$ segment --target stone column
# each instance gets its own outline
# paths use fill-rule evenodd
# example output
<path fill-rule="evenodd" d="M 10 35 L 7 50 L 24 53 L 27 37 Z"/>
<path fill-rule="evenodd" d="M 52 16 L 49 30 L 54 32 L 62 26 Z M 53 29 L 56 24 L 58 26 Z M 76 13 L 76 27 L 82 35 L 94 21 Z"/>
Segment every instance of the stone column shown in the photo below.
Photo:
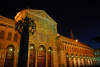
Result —
<path fill-rule="evenodd" d="M 77 59 L 76 61 L 77 58 L 75 56 L 74 64 L 75 62 L 75 67 L 77 67 L 77 63 L 76 65 Z"/>
<path fill-rule="evenodd" d="M 72 61 L 70 60 L 72 60 L 70 56 L 69 59 L 69 66 L 72 67 Z"/>
<path fill-rule="evenodd" d="M 58 59 L 57 55 L 57 51 L 53 51 L 53 57 L 54 63 L 54 67 L 58 67 L 58 60 L 57 57 Z"/>
<path fill-rule="evenodd" d="M 86 61 L 86 66 L 88 66 L 88 62 L 87 64 L 88 60 L 87 57 L 85 61 Z"/>
<path fill-rule="evenodd" d="M 17 61 L 16 63 L 17 59 L 17 50 L 16 48 L 14 55 L 14 67 L 17 67 Z"/>
<path fill-rule="evenodd" d="M 78 58 L 78 66 L 80 66 L 80 58 Z"/>
<path fill-rule="evenodd" d="M 36 48 L 36 52 L 35 61 L 35 67 L 37 67 L 37 50 Z"/>
<path fill-rule="evenodd" d="M 66 58 L 66 54 L 64 52 L 64 66 L 67 67 L 67 63 L 65 62 L 67 62 Z"/>

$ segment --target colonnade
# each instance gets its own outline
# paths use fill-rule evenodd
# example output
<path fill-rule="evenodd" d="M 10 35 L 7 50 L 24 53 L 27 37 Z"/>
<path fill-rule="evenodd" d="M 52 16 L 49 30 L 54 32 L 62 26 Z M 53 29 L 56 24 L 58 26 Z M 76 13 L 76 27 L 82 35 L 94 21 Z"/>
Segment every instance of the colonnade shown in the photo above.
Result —
<path fill-rule="evenodd" d="M 86 66 L 90 66 L 98 64 L 96 62 L 97 59 L 95 57 L 91 56 L 92 57 L 85 55 L 87 56 L 83 55 L 83 57 L 81 54 L 79 55 L 76 54 L 75 56 L 72 52 L 70 55 L 67 53 L 66 54 L 66 61 L 64 62 L 66 62 L 65 66 L 68 67 L 73 67 Z"/>

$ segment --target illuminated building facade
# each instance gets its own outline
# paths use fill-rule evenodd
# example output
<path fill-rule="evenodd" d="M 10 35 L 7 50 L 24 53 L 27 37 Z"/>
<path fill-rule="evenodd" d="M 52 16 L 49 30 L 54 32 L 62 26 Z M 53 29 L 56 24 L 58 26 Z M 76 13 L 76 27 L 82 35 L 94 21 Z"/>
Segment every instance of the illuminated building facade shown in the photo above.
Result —
<path fill-rule="evenodd" d="M 24 9 L 17 13 L 17 14 L 14 18 L 14 20 L 9 19 L 2 16 L 0 16 L 0 67 L 17 67 L 18 63 L 19 50 L 20 44 L 20 38 L 21 38 L 20 34 L 16 31 L 15 30 L 14 31 L 16 22 L 17 22 L 23 18 L 27 17 L 26 16 L 30 18 L 35 21 L 36 27 L 36 31 L 33 35 L 29 36 L 28 55 L 27 67 L 65 67 L 63 66 L 67 67 L 69 66 L 71 67 L 84 65 L 83 66 L 95 65 L 96 64 L 95 60 L 96 62 L 95 56 L 93 51 L 94 49 L 85 44 L 82 43 L 75 40 L 73 35 L 71 31 L 71 37 L 72 39 L 65 37 L 61 35 L 57 34 L 57 24 L 46 12 L 42 10 Z"/>
<path fill-rule="evenodd" d="M 95 49 L 94 52 L 95 52 L 95 56 L 97 60 L 96 61 L 99 66 L 100 64 L 100 49 Z"/>

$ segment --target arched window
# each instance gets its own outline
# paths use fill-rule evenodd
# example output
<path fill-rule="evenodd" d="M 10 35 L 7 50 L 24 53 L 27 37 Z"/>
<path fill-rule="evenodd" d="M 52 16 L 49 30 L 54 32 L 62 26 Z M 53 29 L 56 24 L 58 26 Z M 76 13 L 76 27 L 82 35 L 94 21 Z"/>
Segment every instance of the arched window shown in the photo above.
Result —
<path fill-rule="evenodd" d="M 17 42 L 17 34 L 15 34 L 14 37 L 14 42 Z"/>
<path fill-rule="evenodd" d="M 12 33 L 10 31 L 8 34 L 7 40 L 11 41 L 11 39 Z"/>
<path fill-rule="evenodd" d="M 46 40 L 47 43 L 50 43 L 50 37 L 51 36 L 47 35 Z"/>
<path fill-rule="evenodd" d="M 5 32 L 3 31 L 1 31 L 0 34 L 0 39 L 4 39 Z"/>
<path fill-rule="evenodd" d="M 69 47 L 67 45 L 67 51 L 69 51 Z"/>

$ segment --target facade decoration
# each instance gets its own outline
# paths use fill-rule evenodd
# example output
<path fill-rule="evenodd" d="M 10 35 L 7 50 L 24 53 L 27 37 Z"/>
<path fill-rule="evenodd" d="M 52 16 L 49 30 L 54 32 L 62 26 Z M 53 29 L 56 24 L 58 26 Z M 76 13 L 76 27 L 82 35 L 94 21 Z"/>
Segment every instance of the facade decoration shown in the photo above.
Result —
<path fill-rule="evenodd" d="M 87 45 L 83 43 L 79 42 L 75 40 L 74 41 L 74 36 L 72 32 L 71 33 L 72 38 L 68 38 L 59 34 L 57 34 L 57 23 L 43 10 L 42 10 L 24 9 L 19 12 L 18 12 L 14 18 L 14 20 L 12 20 L 8 18 L 1 16 L 0 17 L 0 67 L 17 67 L 18 65 L 19 50 L 20 46 L 20 42 L 21 36 L 18 31 L 15 31 L 15 24 L 17 24 L 17 22 L 23 18 L 28 17 L 32 19 L 30 20 L 34 20 L 34 22 L 36 25 L 36 30 L 33 35 L 29 36 L 28 53 L 27 67 L 70 67 L 87 66 L 96 65 L 96 59 L 93 51 L 94 49 Z"/>

